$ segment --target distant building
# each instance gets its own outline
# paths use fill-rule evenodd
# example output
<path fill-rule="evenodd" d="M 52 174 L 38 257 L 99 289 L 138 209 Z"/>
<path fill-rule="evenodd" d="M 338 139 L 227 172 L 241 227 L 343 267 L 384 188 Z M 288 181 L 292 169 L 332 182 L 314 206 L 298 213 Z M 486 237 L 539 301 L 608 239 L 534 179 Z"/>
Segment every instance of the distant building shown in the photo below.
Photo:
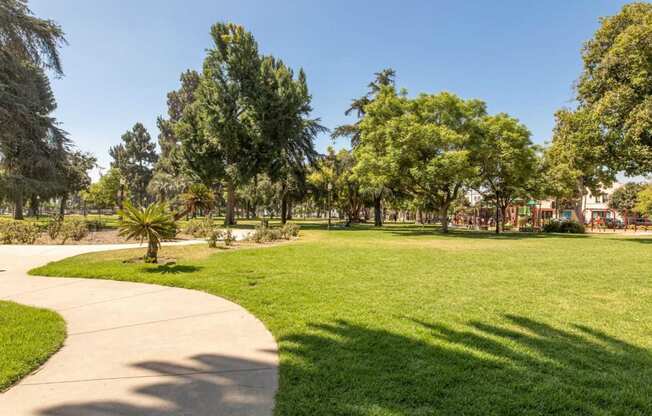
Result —
<path fill-rule="evenodd" d="M 506 214 L 507 222 L 517 226 L 519 217 L 531 219 L 534 223 L 539 224 L 555 219 L 579 220 L 575 210 L 569 207 L 557 207 L 555 199 L 520 201 L 509 207 Z M 598 222 L 604 223 L 615 220 L 623 222 L 622 214 L 610 208 L 608 204 L 610 195 L 624 184 L 616 182 L 609 187 L 594 196 L 589 190 L 581 199 L 581 210 L 583 214 L 585 223 Z M 473 212 L 472 216 L 476 218 L 470 223 L 485 223 L 495 215 L 495 210 L 489 208 L 488 204 L 483 204 L 483 198 L 481 194 L 473 189 L 466 192 L 466 197 Z"/>
<path fill-rule="evenodd" d="M 613 209 L 609 208 L 608 202 L 611 195 L 615 190 L 623 186 L 623 184 L 615 181 L 610 187 L 602 190 L 602 192 L 596 195 L 591 194 L 590 192 L 582 198 L 582 209 L 586 223 L 593 221 L 601 220 L 603 222 L 607 220 L 617 220 L 622 221 L 623 219 L 620 213 Z"/>

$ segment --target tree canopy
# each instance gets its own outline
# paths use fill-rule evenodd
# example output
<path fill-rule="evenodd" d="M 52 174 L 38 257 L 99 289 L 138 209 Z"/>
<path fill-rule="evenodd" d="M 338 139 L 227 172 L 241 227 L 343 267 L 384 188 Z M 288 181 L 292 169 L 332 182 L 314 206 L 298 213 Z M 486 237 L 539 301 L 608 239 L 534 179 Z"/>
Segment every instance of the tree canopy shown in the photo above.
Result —
<path fill-rule="evenodd" d="M 601 25 L 593 37 L 585 44 L 582 52 L 583 68 L 576 88 L 578 105 L 576 110 L 562 110 L 557 113 L 557 124 L 549 157 L 554 170 L 563 171 L 568 183 L 565 187 L 577 195 L 583 193 L 585 187 L 594 190 L 601 185 L 608 186 L 620 170 L 630 175 L 645 174 L 652 171 L 652 51 L 652 5 L 648 3 L 633 3 L 624 6 L 619 14 L 601 19 Z"/>

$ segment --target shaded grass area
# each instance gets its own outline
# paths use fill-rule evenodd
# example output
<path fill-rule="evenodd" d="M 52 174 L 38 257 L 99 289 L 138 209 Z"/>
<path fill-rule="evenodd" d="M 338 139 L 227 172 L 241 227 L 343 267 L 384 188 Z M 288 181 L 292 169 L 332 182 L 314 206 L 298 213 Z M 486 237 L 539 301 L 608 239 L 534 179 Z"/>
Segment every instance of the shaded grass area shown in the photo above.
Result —
<path fill-rule="evenodd" d="M 162 255 L 178 259 L 173 270 L 150 265 L 122 263 L 139 252 L 129 251 L 87 254 L 35 269 L 32 274 L 104 278 L 148 282 L 203 290 L 237 302 L 259 317 L 275 335 L 281 350 L 280 384 L 275 414 L 279 415 L 652 415 L 652 254 L 646 238 L 620 238 L 612 235 L 586 236 L 457 232 L 444 236 L 431 227 L 389 226 L 379 230 L 364 226 L 325 232 L 321 225 L 305 227 L 300 241 L 262 249 L 215 251 L 202 246 L 163 248 Z"/>
<path fill-rule="evenodd" d="M 66 334 L 65 323 L 61 317 L 56 313 L 48 310 L 35 308 L 17 304 L 12 302 L 0 301 L 0 392 L 6 389 L 46 361 L 51 355 L 59 349 L 63 342 Z"/>

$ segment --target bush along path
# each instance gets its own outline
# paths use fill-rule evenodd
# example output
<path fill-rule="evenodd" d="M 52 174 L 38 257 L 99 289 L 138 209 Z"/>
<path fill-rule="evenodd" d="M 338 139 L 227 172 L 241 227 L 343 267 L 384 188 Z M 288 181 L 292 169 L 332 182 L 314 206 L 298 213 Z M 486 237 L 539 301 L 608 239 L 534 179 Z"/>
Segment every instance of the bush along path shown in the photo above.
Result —
<path fill-rule="evenodd" d="M 68 336 L 62 348 L 35 373 L 28 376 L 0 396 L 0 414 L 25 415 L 179 415 L 271 415 L 277 386 L 277 349 L 275 341 L 264 325 L 241 307 L 218 297 L 197 291 L 137 283 L 98 280 L 27 277 L 27 271 L 36 266 L 81 253 L 136 246 L 1 246 L 0 300 L 44 307 L 58 312 L 66 320 Z M 155 273 L 177 274 L 183 272 L 172 266 L 150 269 Z"/>

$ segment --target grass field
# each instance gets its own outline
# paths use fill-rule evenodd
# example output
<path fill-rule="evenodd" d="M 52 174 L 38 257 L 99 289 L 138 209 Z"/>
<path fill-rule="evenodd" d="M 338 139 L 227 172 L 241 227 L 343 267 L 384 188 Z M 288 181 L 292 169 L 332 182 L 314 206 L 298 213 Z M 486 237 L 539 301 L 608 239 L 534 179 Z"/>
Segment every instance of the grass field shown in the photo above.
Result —
<path fill-rule="evenodd" d="M 48 310 L 34 308 L 17 304 L 12 302 L 0 301 L 0 393 L 7 388 L 40 365 L 59 349 L 65 337 L 65 324 L 62 318 L 54 312 Z"/>
<path fill-rule="evenodd" d="M 178 258 L 174 267 L 126 263 L 122 261 L 142 254 L 140 250 L 83 255 L 34 270 L 33 274 L 105 278 L 147 282 L 203 290 L 238 302 L 262 320 L 276 337 L 282 354 L 276 415 L 652 415 L 652 239 L 598 236 L 508 234 L 498 237 L 490 233 L 456 232 L 446 236 L 429 227 L 389 226 L 379 230 L 361 226 L 348 230 L 305 230 L 299 241 L 259 249 L 213 250 L 203 247 L 164 248 L 162 256 Z"/>

